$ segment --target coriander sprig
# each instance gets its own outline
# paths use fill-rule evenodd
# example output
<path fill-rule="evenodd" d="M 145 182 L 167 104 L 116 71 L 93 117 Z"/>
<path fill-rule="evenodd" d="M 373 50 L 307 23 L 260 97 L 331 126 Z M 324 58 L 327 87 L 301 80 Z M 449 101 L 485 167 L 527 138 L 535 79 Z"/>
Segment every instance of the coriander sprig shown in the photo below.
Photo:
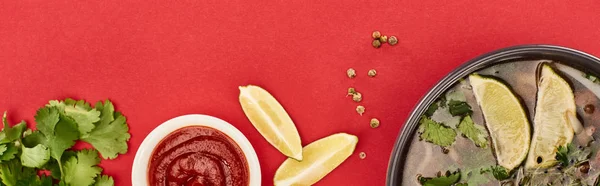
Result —
<path fill-rule="evenodd" d="M 102 168 L 98 167 L 100 160 L 99 153 L 106 159 L 114 159 L 120 154 L 127 153 L 127 142 L 130 138 L 129 129 L 124 116 L 118 112 L 115 112 L 113 104 L 108 100 L 98 103 L 92 108 L 89 103 L 81 100 L 66 99 L 62 101 L 53 100 L 36 112 L 35 118 L 37 130 L 28 129 L 24 121 L 12 127 L 8 124 L 5 113 L 2 119 L 4 126 L 0 134 L 0 185 L 15 186 L 20 185 L 51 186 L 57 181 L 61 186 L 100 185 L 115 185 L 111 176 L 101 175 Z M 96 149 L 88 149 L 76 151 L 71 149 L 79 139 L 89 143 Z M 37 176 L 39 170 L 49 171 L 51 176 Z"/>

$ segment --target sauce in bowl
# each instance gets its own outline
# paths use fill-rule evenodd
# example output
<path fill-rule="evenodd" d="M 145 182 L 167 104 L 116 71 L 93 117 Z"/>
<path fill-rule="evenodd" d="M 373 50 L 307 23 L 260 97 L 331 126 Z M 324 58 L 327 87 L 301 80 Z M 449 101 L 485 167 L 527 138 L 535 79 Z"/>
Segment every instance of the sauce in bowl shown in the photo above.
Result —
<path fill-rule="evenodd" d="M 234 140 L 221 131 L 209 127 L 201 126 L 188 126 L 176 130 L 165 137 L 155 148 L 150 158 L 148 170 L 148 180 L 151 186 L 157 185 L 166 186 L 202 186 L 206 185 L 223 186 L 236 186 L 249 185 L 250 175 L 248 163 L 242 150 Z"/>

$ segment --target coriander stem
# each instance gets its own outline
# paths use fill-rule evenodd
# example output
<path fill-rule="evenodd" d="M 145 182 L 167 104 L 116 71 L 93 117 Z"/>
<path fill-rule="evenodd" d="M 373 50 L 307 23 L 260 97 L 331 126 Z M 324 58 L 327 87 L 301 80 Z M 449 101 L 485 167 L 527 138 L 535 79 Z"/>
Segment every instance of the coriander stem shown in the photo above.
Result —
<path fill-rule="evenodd" d="M 64 178 L 64 174 L 61 161 L 60 159 L 62 158 L 58 158 L 57 160 L 58 162 L 59 168 L 61 175 L 61 180 L 66 180 Z"/>

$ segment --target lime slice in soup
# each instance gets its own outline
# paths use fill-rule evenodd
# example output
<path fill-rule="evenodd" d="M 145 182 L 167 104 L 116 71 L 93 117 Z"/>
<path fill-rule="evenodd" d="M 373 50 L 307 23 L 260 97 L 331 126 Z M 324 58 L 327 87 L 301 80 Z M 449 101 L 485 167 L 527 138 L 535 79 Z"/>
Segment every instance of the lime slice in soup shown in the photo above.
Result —
<path fill-rule="evenodd" d="M 519 99 L 513 93 L 507 85 L 495 79 L 474 74 L 469 76 L 469 80 L 473 90 L 476 99 L 483 113 L 487 129 L 489 130 L 498 164 L 509 170 L 511 170 L 519 166 L 524 159 L 526 158 L 530 143 L 530 127 L 528 119 Z"/>
<path fill-rule="evenodd" d="M 545 168 L 556 164 L 555 158 L 558 147 L 568 145 L 573 139 L 574 135 L 574 131 L 571 118 L 576 118 L 574 94 L 569 84 L 561 77 L 548 65 L 544 64 L 541 69 L 541 76 L 538 83 L 537 101 L 535 110 L 534 123 L 534 132 L 528 157 L 524 167 L 529 168 Z"/>

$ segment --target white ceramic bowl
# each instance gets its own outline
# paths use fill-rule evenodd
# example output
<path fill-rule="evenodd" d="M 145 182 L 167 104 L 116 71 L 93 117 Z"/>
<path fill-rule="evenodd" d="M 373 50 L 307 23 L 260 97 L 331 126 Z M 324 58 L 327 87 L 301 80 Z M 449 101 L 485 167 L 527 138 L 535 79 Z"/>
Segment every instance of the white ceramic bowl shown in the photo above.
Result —
<path fill-rule="evenodd" d="M 248 140 L 239 130 L 229 123 L 218 118 L 206 115 L 196 114 L 192 114 L 190 115 L 184 115 L 169 120 L 163 123 L 152 131 L 144 140 L 136 153 L 132 169 L 132 186 L 148 186 L 148 171 L 149 161 L 154 149 L 162 139 L 172 132 L 183 127 L 192 126 L 207 126 L 223 132 L 236 142 L 243 152 L 247 161 L 249 169 L 249 180 L 250 186 L 261 186 L 261 175 L 259 162 L 255 151 Z"/>

